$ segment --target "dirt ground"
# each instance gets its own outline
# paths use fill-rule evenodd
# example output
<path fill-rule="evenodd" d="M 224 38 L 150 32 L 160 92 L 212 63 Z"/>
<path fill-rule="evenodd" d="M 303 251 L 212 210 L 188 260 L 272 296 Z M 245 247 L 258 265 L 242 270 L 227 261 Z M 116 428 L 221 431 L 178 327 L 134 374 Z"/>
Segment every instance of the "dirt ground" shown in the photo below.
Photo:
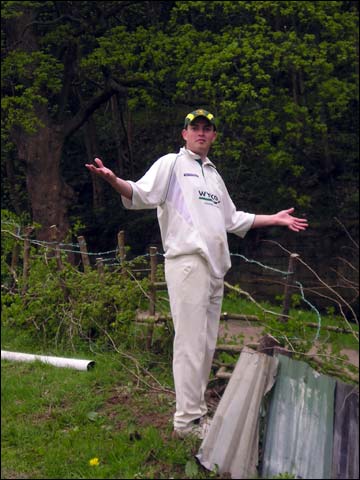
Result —
<path fill-rule="evenodd" d="M 239 336 L 238 339 L 239 343 L 250 346 L 259 342 L 260 338 L 264 336 L 264 328 L 253 325 L 247 324 L 243 322 L 229 320 L 226 322 L 221 322 L 219 333 L 219 343 L 234 343 L 230 339 Z M 350 363 L 358 368 L 359 368 L 359 350 L 343 349 L 340 353 L 347 356 Z M 311 355 L 317 352 L 319 345 L 314 345 L 308 353 Z M 221 341 L 226 335 L 226 342 Z"/>

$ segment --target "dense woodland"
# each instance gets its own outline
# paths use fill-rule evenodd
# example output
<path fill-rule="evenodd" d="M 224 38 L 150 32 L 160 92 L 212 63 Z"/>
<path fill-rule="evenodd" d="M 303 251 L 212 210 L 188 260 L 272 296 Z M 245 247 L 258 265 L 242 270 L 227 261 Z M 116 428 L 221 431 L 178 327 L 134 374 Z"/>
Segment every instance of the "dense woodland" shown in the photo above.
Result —
<path fill-rule="evenodd" d="M 83 165 L 98 156 L 122 178 L 137 180 L 157 158 L 182 146 L 181 132 L 184 116 L 196 107 L 203 107 L 214 113 L 218 121 L 218 139 L 211 152 L 211 158 L 217 166 L 238 209 L 259 213 L 269 213 L 292 206 L 314 224 L 330 225 L 336 215 L 346 225 L 358 224 L 358 111 L 359 67 L 358 1 L 136 1 L 1 1 L 2 17 L 2 208 L 37 226 L 35 234 L 39 240 L 51 240 L 49 226 L 58 225 L 58 240 L 71 239 L 77 232 L 85 235 L 93 249 L 102 250 L 115 242 L 118 230 L 124 228 L 131 236 L 131 247 L 140 253 L 160 238 L 154 211 L 130 212 L 123 209 L 118 194 L 102 181 L 92 177 Z"/>

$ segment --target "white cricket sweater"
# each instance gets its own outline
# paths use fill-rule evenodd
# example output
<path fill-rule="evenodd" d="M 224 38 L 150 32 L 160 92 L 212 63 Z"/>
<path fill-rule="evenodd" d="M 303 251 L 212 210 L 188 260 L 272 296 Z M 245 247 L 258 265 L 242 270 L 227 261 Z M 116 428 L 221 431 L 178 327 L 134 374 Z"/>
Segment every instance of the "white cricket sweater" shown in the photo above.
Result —
<path fill-rule="evenodd" d="M 122 197 L 123 206 L 128 209 L 146 209 L 157 208 L 157 213 L 161 234 L 165 258 L 173 258 L 180 255 L 193 254 L 199 254 L 205 258 L 209 265 L 211 271 L 215 277 L 222 278 L 231 266 L 227 237 L 227 232 L 243 237 L 251 227 L 255 218 L 255 214 L 237 211 L 229 195 L 225 185 L 214 165 L 208 158 L 202 163 L 198 155 L 185 148 L 181 148 L 178 154 L 172 153 L 159 158 L 138 182 L 128 181 L 133 190 L 132 200 Z"/>

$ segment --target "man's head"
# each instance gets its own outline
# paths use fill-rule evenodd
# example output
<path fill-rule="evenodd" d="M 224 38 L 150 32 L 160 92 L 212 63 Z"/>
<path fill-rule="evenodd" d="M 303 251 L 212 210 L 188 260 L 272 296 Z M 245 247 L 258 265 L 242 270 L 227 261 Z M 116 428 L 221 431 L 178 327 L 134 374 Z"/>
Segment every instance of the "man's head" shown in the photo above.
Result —
<path fill-rule="evenodd" d="M 182 131 L 182 136 L 186 143 L 187 148 L 195 153 L 199 154 L 202 158 L 207 156 L 209 150 L 216 137 L 216 130 L 215 119 L 213 115 L 207 111 L 202 109 L 198 109 L 188 114 L 185 118 L 184 127 Z"/>
<path fill-rule="evenodd" d="M 191 112 L 185 117 L 184 128 L 185 129 L 199 118 L 203 118 L 207 120 L 210 125 L 213 125 L 215 132 L 216 130 L 216 125 L 214 115 L 207 111 L 203 109 L 198 109 Z"/>

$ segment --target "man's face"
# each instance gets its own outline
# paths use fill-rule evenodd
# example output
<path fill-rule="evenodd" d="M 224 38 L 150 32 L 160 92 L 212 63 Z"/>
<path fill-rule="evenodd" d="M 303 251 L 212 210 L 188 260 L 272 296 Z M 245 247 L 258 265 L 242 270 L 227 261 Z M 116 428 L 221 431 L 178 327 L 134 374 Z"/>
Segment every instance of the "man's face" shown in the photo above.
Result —
<path fill-rule="evenodd" d="M 201 156 L 207 155 L 213 142 L 215 141 L 216 137 L 216 132 L 211 124 L 204 118 L 201 117 L 194 120 L 187 128 L 182 130 L 182 136 L 186 143 L 186 147 L 193 152 L 198 154 Z"/>

